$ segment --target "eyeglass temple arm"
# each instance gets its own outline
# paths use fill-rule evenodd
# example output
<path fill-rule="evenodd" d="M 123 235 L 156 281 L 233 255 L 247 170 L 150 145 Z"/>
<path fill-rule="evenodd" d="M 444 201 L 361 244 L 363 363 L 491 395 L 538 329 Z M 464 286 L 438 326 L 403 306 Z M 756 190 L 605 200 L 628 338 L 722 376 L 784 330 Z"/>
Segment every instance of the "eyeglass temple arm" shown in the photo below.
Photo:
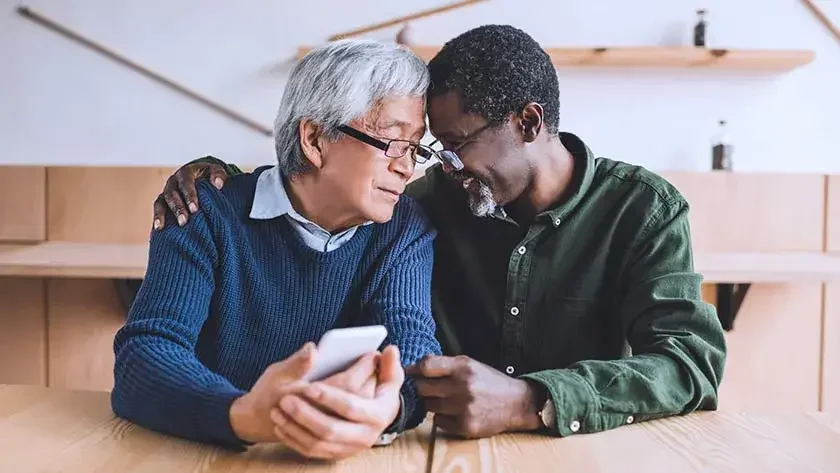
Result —
<path fill-rule="evenodd" d="M 382 142 L 356 130 L 350 127 L 345 126 L 341 125 L 343 126 L 339 126 L 339 130 L 365 143 L 375 147 L 383 151 L 387 151 L 388 145 Z"/>

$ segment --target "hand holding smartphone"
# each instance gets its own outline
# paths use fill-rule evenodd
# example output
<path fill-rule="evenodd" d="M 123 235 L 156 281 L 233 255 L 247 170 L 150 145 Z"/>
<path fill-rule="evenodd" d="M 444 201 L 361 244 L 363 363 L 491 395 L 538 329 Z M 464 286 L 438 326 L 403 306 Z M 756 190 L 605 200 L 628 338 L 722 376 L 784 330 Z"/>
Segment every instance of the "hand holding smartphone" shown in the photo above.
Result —
<path fill-rule="evenodd" d="M 326 332 L 319 341 L 317 347 L 318 354 L 316 358 L 315 365 L 304 378 L 305 382 L 319 381 L 347 369 L 356 361 L 365 354 L 377 351 L 387 336 L 387 329 L 382 325 L 367 326 L 333 329 Z"/>

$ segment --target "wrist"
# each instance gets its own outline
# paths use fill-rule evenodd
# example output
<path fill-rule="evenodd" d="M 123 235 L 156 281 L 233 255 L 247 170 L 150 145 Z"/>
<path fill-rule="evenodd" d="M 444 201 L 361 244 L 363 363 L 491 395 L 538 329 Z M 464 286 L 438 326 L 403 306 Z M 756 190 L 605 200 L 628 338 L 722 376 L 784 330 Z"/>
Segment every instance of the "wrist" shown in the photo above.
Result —
<path fill-rule="evenodd" d="M 521 383 L 521 392 L 519 400 L 516 404 L 518 408 L 514 416 L 512 416 L 513 426 L 511 430 L 518 431 L 534 431 L 543 427 L 539 412 L 546 400 L 548 395 L 544 387 L 538 383 L 528 380 L 517 380 Z"/>
<path fill-rule="evenodd" d="M 257 425 L 255 411 L 248 395 L 248 393 L 235 399 L 231 404 L 229 411 L 229 422 L 234 433 L 240 440 L 250 443 L 256 443 L 260 441 L 259 435 L 255 427 Z"/>

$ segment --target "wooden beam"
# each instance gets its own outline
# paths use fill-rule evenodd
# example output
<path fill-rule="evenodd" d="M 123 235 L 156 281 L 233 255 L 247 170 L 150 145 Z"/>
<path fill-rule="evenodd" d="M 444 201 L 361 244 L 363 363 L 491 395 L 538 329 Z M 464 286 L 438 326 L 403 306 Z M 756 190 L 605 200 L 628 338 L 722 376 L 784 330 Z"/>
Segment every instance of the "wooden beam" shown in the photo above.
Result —
<path fill-rule="evenodd" d="M 331 41 L 339 40 L 386 28 L 410 21 L 419 19 L 439 14 L 448 11 L 474 4 L 482 2 L 487 0 L 463 0 L 439 7 L 396 18 L 334 35 L 328 38 Z"/>
<path fill-rule="evenodd" d="M 259 123 L 192 90 L 152 70 L 133 61 L 102 45 L 97 43 L 45 16 L 25 6 L 21 6 L 16 9 L 19 15 L 103 55 L 108 58 L 189 98 L 209 108 L 214 111 L 266 136 L 272 136 L 271 128 Z"/>
<path fill-rule="evenodd" d="M 813 0 L 802 0 L 806 7 L 810 9 L 819 20 L 832 34 L 840 42 L 840 28 L 834 25 L 828 17 L 824 13 L 814 2 Z"/>

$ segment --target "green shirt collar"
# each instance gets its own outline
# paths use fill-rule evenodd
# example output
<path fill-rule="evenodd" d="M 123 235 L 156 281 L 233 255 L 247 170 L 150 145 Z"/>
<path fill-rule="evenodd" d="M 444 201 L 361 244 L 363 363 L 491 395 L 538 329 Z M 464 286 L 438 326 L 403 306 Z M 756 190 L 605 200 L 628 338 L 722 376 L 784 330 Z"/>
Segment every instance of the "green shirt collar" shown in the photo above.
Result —
<path fill-rule="evenodd" d="M 575 209 L 592 184 L 595 172 L 595 157 L 589 147 L 576 135 L 566 132 L 560 132 L 559 136 L 563 145 L 572 155 L 574 159 L 574 176 L 573 183 L 576 187 L 572 195 L 561 204 L 538 214 L 537 218 L 549 218 L 554 226 L 558 226 L 571 211 Z M 502 206 L 498 206 L 496 210 L 490 217 L 514 223 L 509 217 Z"/>

